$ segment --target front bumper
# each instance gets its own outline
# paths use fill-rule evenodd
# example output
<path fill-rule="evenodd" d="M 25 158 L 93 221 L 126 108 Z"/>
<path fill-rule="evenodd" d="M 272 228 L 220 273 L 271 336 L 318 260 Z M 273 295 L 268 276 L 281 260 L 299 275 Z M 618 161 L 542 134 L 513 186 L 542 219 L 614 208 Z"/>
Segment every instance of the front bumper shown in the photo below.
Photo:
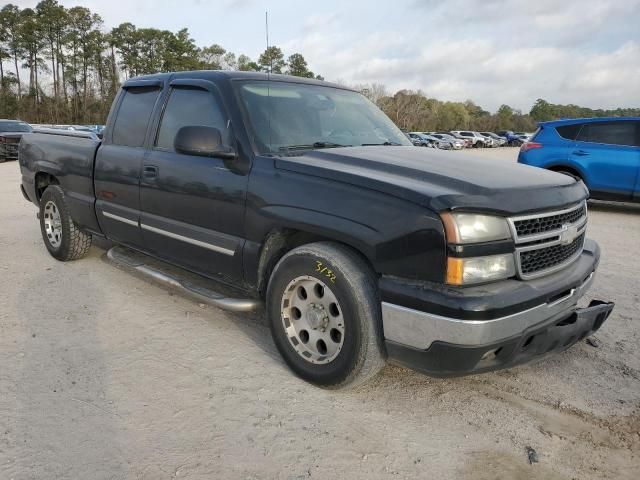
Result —
<path fill-rule="evenodd" d="M 610 314 L 614 304 L 601 302 L 586 309 L 579 309 L 576 304 L 592 284 L 599 259 L 599 249 L 596 243 L 587 239 L 582 255 L 571 265 L 560 272 L 527 282 L 510 280 L 488 285 L 461 289 L 404 283 L 387 279 L 381 282 L 383 323 L 386 346 L 390 358 L 404 365 L 435 376 L 455 376 L 509 367 L 527 361 L 544 354 L 565 349 L 598 329 Z"/>

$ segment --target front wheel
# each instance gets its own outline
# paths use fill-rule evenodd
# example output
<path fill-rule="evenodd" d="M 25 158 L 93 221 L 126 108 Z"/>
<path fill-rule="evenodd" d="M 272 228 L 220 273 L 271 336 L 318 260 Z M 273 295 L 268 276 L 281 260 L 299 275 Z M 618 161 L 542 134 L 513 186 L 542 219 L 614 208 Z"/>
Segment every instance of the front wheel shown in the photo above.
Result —
<path fill-rule="evenodd" d="M 374 274 L 366 262 L 355 252 L 344 246 L 328 242 L 320 242 L 299 247 L 286 254 L 275 267 L 270 279 L 267 292 L 267 313 L 273 339 L 284 360 L 294 372 L 302 378 L 321 387 L 329 388 L 354 387 L 373 377 L 385 364 L 380 303 Z"/>
<path fill-rule="evenodd" d="M 80 230 L 71 217 L 66 202 L 64 192 L 58 185 L 50 185 L 45 190 L 40 200 L 40 224 L 42 236 L 46 247 L 50 254 L 55 258 L 62 261 L 68 261 L 80 258 L 87 254 L 91 245 L 92 239 L 91 235 L 85 233 Z"/>

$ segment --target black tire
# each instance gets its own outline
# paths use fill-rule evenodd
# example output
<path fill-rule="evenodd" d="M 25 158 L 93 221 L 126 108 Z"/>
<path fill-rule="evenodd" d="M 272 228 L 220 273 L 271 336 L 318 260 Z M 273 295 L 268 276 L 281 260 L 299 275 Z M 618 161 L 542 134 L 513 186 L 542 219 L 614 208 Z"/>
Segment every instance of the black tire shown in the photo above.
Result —
<path fill-rule="evenodd" d="M 266 299 L 268 319 L 275 344 L 287 364 L 298 376 L 316 385 L 326 388 L 355 387 L 375 376 L 384 365 L 386 356 L 383 341 L 381 306 L 375 277 L 370 267 L 358 254 L 347 247 L 329 242 L 319 242 L 298 247 L 286 254 L 275 266 L 269 282 Z M 295 350 L 285 331 L 283 309 L 283 300 L 288 284 L 300 277 L 315 278 L 329 285 L 332 293 L 339 302 L 344 323 L 344 336 L 342 348 L 331 362 L 322 364 L 312 363 Z M 322 273 L 319 265 L 327 269 Z"/>
<path fill-rule="evenodd" d="M 92 241 L 92 236 L 81 231 L 71 217 L 68 208 L 63 190 L 58 185 L 50 185 L 45 190 L 40 200 L 40 224 L 43 240 L 48 251 L 55 258 L 61 261 L 70 261 L 84 257 L 89 251 Z M 61 232 L 57 243 L 52 239 L 46 229 L 45 224 L 46 214 L 45 207 L 52 202 L 59 215 Z"/>

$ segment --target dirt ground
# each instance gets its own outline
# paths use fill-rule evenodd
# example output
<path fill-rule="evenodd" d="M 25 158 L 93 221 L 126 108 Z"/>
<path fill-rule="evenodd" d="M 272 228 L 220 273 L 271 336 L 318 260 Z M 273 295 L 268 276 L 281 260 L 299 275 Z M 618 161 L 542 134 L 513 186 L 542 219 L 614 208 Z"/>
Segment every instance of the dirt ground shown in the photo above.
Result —
<path fill-rule="evenodd" d="M 200 305 L 122 271 L 103 260 L 104 250 L 94 246 L 87 259 L 63 264 L 50 257 L 43 246 L 33 205 L 24 201 L 19 191 L 19 171 L 16 162 L 0 164 L 0 374 L 0 479 L 233 479 L 506 478 L 574 479 L 637 478 L 640 470 L 640 367 L 639 286 L 640 208 L 590 204 L 589 236 L 600 242 L 604 256 L 590 297 L 616 301 L 614 313 L 596 337 L 597 348 L 582 342 L 565 353 L 534 364 L 496 373 L 448 380 L 433 379 L 399 367 L 389 366 L 373 382 L 352 392 L 321 391 L 293 376 L 279 357 L 261 315 L 232 314 Z M 515 148 L 450 153 L 454 155 L 491 155 L 514 161 Z M 529 465 L 526 448 L 535 448 L 540 462 Z"/>

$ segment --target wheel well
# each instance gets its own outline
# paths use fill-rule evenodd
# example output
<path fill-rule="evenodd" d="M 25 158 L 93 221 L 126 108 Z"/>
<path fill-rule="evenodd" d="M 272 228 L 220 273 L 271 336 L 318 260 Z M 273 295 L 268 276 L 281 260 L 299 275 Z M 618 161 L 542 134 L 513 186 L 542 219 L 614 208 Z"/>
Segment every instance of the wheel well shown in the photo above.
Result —
<path fill-rule="evenodd" d="M 565 172 L 570 174 L 576 178 L 583 181 L 585 180 L 583 178 L 579 171 L 572 167 L 559 165 L 554 166 L 548 169 L 557 172 Z"/>
<path fill-rule="evenodd" d="M 35 182 L 34 180 L 35 187 L 36 197 L 39 203 L 41 197 L 45 190 L 49 185 L 59 185 L 58 179 L 52 175 L 45 172 L 38 172 L 35 177 Z"/>
<path fill-rule="evenodd" d="M 338 242 L 333 239 L 312 233 L 293 229 L 279 229 L 270 232 L 267 236 L 263 244 L 261 251 L 258 268 L 258 289 L 260 296 L 264 298 L 267 288 L 269 279 L 274 268 L 281 258 L 290 251 L 298 247 L 303 245 L 321 241 L 329 241 L 342 244 L 352 249 L 364 259 L 369 265 L 370 263 L 366 256 L 356 249 L 342 242 Z"/>

